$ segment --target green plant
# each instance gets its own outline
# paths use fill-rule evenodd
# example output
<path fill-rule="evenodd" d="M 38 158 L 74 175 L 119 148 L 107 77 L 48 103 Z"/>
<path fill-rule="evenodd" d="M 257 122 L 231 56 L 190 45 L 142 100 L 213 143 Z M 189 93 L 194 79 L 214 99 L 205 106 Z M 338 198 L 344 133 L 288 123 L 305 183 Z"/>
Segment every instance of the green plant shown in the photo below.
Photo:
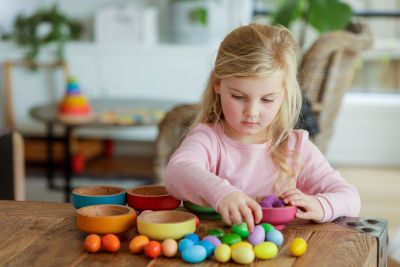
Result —
<path fill-rule="evenodd" d="M 77 39 L 80 35 L 82 31 L 82 27 L 78 22 L 68 18 L 59 11 L 55 5 L 48 9 L 40 9 L 30 16 L 19 15 L 14 22 L 14 28 L 15 28 L 13 37 L 18 44 L 28 47 L 28 51 L 24 57 L 28 60 L 35 61 L 41 47 L 46 44 L 55 42 L 58 44 L 56 54 L 59 59 L 63 59 L 64 55 L 64 45 L 68 40 Z"/>
<path fill-rule="evenodd" d="M 280 24 L 289 28 L 294 21 L 298 20 L 302 20 L 303 24 L 299 41 L 300 47 L 304 43 L 306 28 L 308 24 L 321 33 L 337 30 L 342 30 L 351 22 L 352 16 L 352 10 L 349 5 L 338 0 L 278 0 L 278 6 L 272 17 L 272 24 Z"/>

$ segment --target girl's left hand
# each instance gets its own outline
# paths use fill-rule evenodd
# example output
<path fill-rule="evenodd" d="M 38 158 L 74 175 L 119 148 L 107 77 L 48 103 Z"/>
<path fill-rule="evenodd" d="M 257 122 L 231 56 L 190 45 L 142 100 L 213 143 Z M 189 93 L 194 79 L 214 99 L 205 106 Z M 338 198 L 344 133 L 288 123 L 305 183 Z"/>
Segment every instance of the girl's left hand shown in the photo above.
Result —
<path fill-rule="evenodd" d="M 284 203 L 296 206 L 305 212 L 298 212 L 296 217 L 303 219 L 308 219 L 320 222 L 323 218 L 324 213 L 321 204 L 315 196 L 305 194 L 298 189 L 294 188 L 286 191 L 282 193 L 279 197 L 283 199 Z"/>

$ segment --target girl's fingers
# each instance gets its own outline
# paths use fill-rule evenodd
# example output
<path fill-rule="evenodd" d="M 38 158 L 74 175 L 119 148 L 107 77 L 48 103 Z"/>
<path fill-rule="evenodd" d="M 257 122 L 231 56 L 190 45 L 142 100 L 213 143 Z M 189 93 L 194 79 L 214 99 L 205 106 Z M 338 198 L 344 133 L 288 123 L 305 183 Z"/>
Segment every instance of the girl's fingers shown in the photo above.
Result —
<path fill-rule="evenodd" d="M 240 206 L 240 211 L 244 219 L 245 220 L 250 232 L 252 232 L 254 229 L 254 220 L 252 212 L 250 208 L 246 206 L 242 206 L 241 208 Z"/>
<path fill-rule="evenodd" d="M 221 209 L 220 213 L 222 217 L 226 224 L 231 225 L 232 225 L 232 222 L 230 214 L 228 209 Z"/>
<path fill-rule="evenodd" d="M 293 188 L 293 189 L 288 190 L 282 193 L 279 197 L 282 198 L 286 198 L 292 195 L 297 193 L 301 193 L 297 188 Z"/>
<path fill-rule="evenodd" d="M 234 223 L 238 225 L 241 225 L 242 223 L 242 214 L 241 214 L 239 209 L 235 207 L 230 210 L 230 214 L 232 223 Z"/>
<path fill-rule="evenodd" d="M 299 212 L 301 213 L 297 213 L 296 216 L 297 218 L 306 219 L 312 220 L 316 219 L 313 213 L 314 212 Z"/>
<path fill-rule="evenodd" d="M 250 201 L 248 204 L 249 207 L 252 213 L 252 215 L 254 219 L 254 223 L 256 224 L 260 223 L 260 222 L 262 218 L 262 210 L 261 206 L 257 203 L 253 201 Z"/>

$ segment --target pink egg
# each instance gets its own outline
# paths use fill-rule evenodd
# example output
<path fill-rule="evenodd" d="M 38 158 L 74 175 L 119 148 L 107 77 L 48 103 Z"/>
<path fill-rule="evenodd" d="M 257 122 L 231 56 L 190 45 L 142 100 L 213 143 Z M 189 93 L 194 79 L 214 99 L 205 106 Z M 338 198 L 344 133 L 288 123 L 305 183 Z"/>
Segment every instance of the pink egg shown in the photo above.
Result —
<path fill-rule="evenodd" d="M 162 242 L 162 251 L 164 256 L 167 257 L 174 257 L 177 253 L 178 249 L 178 245 L 176 241 L 172 239 L 167 239 Z"/>
<path fill-rule="evenodd" d="M 263 227 L 259 225 L 257 225 L 256 227 L 255 225 L 254 231 L 250 233 L 248 237 L 248 241 L 254 246 L 263 242 L 264 242 L 265 238 L 265 231 Z"/>

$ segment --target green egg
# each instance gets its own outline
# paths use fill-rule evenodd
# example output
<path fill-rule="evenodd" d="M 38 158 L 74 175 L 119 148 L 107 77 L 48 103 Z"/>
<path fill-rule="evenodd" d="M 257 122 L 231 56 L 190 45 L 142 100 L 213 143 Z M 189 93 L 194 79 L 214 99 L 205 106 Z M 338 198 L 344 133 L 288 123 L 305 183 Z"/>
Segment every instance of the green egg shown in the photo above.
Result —
<path fill-rule="evenodd" d="M 243 240 L 242 239 L 238 234 L 232 233 L 231 234 L 227 234 L 222 237 L 221 241 L 226 244 L 229 245 L 229 246 L 239 242 Z"/>

